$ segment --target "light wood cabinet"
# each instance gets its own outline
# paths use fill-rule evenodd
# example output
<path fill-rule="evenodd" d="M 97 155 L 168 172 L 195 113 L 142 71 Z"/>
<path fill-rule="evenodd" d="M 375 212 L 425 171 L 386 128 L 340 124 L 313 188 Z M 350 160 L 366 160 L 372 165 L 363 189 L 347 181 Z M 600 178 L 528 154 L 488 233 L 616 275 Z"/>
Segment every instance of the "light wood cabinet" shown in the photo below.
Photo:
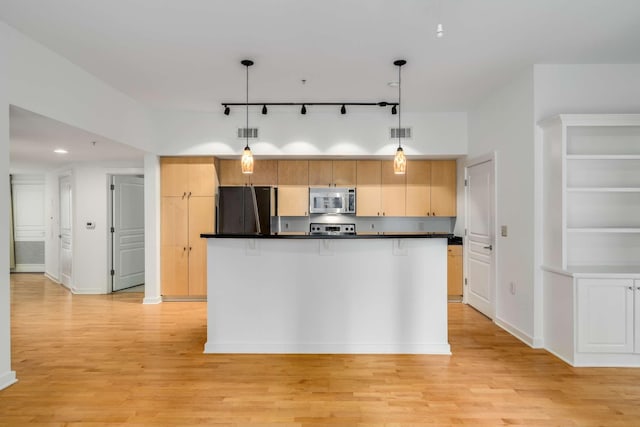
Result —
<path fill-rule="evenodd" d="M 463 270 L 462 245 L 448 245 L 447 272 L 447 282 L 448 296 L 452 299 L 461 299 L 463 292 Z"/>
<path fill-rule="evenodd" d="M 204 297 L 206 293 L 206 240 L 200 238 L 200 234 L 213 232 L 215 228 L 215 190 L 217 183 L 213 157 L 203 157 L 201 158 L 161 158 L 161 281 L 162 295 L 169 297 Z"/>
<path fill-rule="evenodd" d="M 356 188 L 356 216 L 379 216 L 381 213 L 381 162 L 376 160 L 357 160 Z"/>
<path fill-rule="evenodd" d="M 357 162 L 356 199 L 356 212 L 357 216 L 405 216 L 406 187 L 405 175 L 396 175 L 393 171 L 393 161 L 363 160 Z"/>
<path fill-rule="evenodd" d="M 395 174 L 393 170 L 393 161 L 381 161 L 381 210 L 383 216 L 405 216 L 406 210 L 406 174 Z"/>
<path fill-rule="evenodd" d="M 309 193 L 308 189 L 309 181 L 309 160 L 279 160 L 278 165 L 278 216 L 308 216 L 309 198 Z"/>
<path fill-rule="evenodd" d="M 227 186 L 241 186 L 245 185 L 268 186 L 274 186 L 277 180 L 277 175 L 278 161 L 266 159 L 254 161 L 254 172 L 251 174 L 243 174 L 241 170 L 240 159 L 221 159 L 219 162 L 219 179 L 220 185 Z"/>
<path fill-rule="evenodd" d="M 324 187 L 356 187 L 356 160 L 309 160 L 309 186 Z"/>
<path fill-rule="evenodd" d="M 308 187 L 304 186 L 290 185 L 278 186 L 278 216 L 308 216 L 309 202 L 309 192 Z"/>
<path fill-rule="evenodd" d="M 408 160 L 407 164 L 406 179 L 406 216 L 412 216 L 422 217 L 431 215 L 431 160 Z"/>
<path fill-rule="evenodd" d="M 443 216 L 447 217 L 456 216 L 457 197 L 456 180 L 457 171 L 456 170 L 456 160 L 431 160 L 431 216 Z"/>

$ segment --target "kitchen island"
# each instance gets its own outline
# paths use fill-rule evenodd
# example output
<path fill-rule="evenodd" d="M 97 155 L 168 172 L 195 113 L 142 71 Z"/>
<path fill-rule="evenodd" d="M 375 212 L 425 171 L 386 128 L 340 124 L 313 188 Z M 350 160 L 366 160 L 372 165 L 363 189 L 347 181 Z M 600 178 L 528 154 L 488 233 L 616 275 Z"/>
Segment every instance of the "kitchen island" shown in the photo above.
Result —
<path fill-rule="evenodd" d="M 208 316 L 206 353 L 371 353 L 450 354 L 447 330 L 447 234 L 375 234 L 330 236 L 312 235 L 228 235 L 202 234 L 207 239 L 208 293 Z"/>

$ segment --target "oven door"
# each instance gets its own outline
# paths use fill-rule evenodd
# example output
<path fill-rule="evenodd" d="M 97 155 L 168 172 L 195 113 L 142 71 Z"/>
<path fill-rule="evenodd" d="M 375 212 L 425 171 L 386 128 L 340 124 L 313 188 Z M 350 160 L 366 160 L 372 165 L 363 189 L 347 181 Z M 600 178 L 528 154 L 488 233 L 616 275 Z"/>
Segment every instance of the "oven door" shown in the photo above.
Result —
<path fill-rule="evenodd" d="M 347 199 L 346 194 L 335 192 L 326 192 L 322 193 L 312 193 L 310 196 L 310 202 L 309 213 L 314 214 L 331 213 L 336 214 L 341 213 L 345 213 L 347 209 Z"/>

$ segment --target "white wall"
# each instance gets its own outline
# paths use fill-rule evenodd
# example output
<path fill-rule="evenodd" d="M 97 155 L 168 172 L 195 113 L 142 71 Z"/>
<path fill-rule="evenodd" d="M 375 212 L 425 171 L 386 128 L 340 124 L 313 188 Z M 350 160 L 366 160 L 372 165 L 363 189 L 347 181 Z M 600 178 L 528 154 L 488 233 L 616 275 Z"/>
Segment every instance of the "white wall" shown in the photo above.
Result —
<path fill-rule="evenodd" d="M 15 382 L 16 374 L 11 369 L 10 311 L 9 251 L 9 219 L 8 215 L 9 197 L 9 115 L 7 72 L 8 63 L 5 53 L 7 49 L 7 41 L 0 35 L 0 206 L 4 207 L 0 211 L 0 390 Z"/>
<path fill-rule="evenodd" d="M 258 159 L 260 155 L 271 156 L 354 156 L 371 157 L 381 156 L 392 158 L 398 141 L 389 139 L 389 129 L 397 126 L 397 116 L 391 115 L 389 109 L 377 107 L 366 112 L 351 112 L 341 116 L 338 111 L 330 112 L 324 106 L 319 112 L 310 108 L 305 116 L 300 114 L 297 108 L 283 107 L 288 112 L 274 112 L 264 116 L 260 114 L 258 106 L 250 110 L 249 127 L 259 127 L 259 137 L 257 142 L 250 141 L 251 148 Z M 236 138 L 238 127 L 245 127 L 245 116 L 240 109 L 236 109 L 228 116 L 224 116 L 221 109 L 218 113 L 172 112 L 154 112 L 155 139 L 158 143 L 158 155 L 194 155 L 199 154 L 228 156 L 240 154 L 246 141 Z M 402 113 L 402 127 L 411 126 L 414 138 L 402 141 L 407 156 L 435 157 L 442 156 L 463 156 L 467 150 L 467 114 L 455 113 Z"/>
<path fill-rule="evenodd" d="M 534 172 L 533 158 L 534 152 L 533 121 L 533 69 L 526 69 L 489 96 L 469 113 L 469 158 L 475 157 L 497 151 L 497 224 L 508 226 L 508 237 L 501 237 L 496 229 L 496 320 L 528 343 L 533 344 L 537 337 L 534 328 Z M 515 285 L 515 295 L 509 291 L 512 281 Z"/>

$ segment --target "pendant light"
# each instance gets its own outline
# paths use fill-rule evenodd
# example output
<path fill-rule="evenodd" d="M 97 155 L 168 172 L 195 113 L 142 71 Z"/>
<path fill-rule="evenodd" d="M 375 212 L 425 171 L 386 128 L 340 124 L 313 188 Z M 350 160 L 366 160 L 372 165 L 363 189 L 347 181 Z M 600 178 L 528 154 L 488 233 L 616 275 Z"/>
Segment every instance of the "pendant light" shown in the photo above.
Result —
<path fill-rule="evenodd" d="M 393 62 L 398 68 L 398 103 L 397 107 L 398 113 L 398 127 L 397 131 L 398 141 L 398 147 L 394 158 L 393 167 L 395 174 L 406 174 L 407 160 L 401 145 L 401 67 L 406 64 L 406 60 L 397 60 Z"/>
<path fill-rule="evenodd" d="M 241 169 L 243 174 L 252 174 L 254 167 L 254 161 L 252 153 L 248 143 L 249 135 L 249 130 L 248 109 L 249 77 L 248 68 L 255 63 L 251 60 L 244 59 L 240 63 L 246 67 L 246 127 L 245 129 L 246 143 L 241 159 Z"/>

